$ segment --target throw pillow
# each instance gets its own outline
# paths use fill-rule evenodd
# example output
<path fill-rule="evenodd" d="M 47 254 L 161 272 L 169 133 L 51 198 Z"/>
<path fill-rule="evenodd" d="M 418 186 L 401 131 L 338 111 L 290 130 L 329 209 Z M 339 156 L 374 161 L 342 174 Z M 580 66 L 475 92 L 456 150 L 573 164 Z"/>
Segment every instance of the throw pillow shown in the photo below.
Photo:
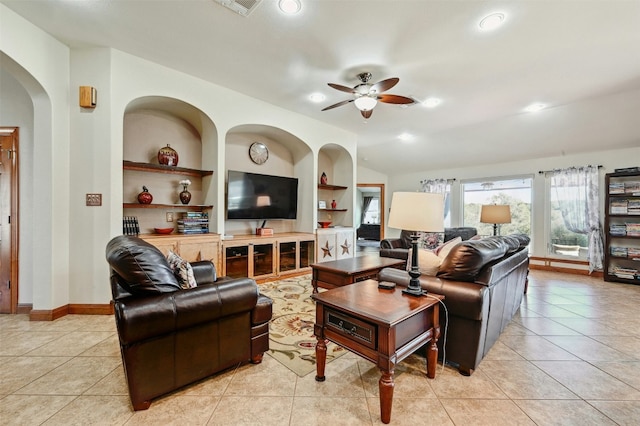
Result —
<path fill-rule="evenodd" d="M 418 232 L 419 237 L 418 246 L 422 248 L 431 250 L 435 249 L 444 242 L 444 232 Z"/>
<path fill-rule="evenodd" d="M 169 251 L 167 258 L 168 263 L 174 271 L 174 273 L 181 287 L 181 288 L 185 289 L 197 287 L 197 283 L 194 276 L 192 267 L 189 262 L 183 259 L 173 251 Z"/>
<path fill-rule="evenodd" d="M 444 259 L 444 256 L 440 256 L 432 250 L 420 248 L 418 250 L 418 267 L 422 275 L 431 276 L 436 276 L 437 273 L 441 264 Z M 412 249 L 409 249 L 409 257 L 407 261 L 407 271 L 411 271 L 412 261 Z"/>

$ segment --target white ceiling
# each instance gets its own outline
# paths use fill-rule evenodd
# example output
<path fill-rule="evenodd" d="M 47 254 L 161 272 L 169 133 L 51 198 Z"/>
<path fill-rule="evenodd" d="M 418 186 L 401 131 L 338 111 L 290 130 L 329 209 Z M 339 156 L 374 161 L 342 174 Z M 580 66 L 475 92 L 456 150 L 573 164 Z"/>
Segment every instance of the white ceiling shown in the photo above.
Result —
<path fill-rule="evenodd" d="M 265 0 L 247 17 L 241 16 L 210 0 L 114 0 L 110 1 L 28 0 L 0 0 L 2 3 L 71 47 L 108 46 L 185 72 L 359 134 L 358 164 L 389 174 L 464 166 L 640 146 L 640 0 L 562 1 L 302 0 L 302 13 L 287 17 L 277 9 L 277 0 Z M 322 108 L 351 96 L 328 87 L 327 82 L 353 86 L 360 71 L 372 71 L 374 81 L 398 76 L 401 82 L 387 92 L 422 99 L 438 96 L 443 102 L 433 110 L 418 104 L 407 108 L 380 103 L 366 123 L 352 103 L 321 113 Z M 478 31 L 478 20 L 494 10 L 506 13 L 505 25 L 493 32 Z M 534 102 L 549 104 L 547 110 L 525 114 L 522 109 Z M 307 100 L 312 91 L 326 94 L 326 100 L 318 105 Z M 404 131 L 415 135 L 412 142 L 401 142 L 397 136 Z"/>

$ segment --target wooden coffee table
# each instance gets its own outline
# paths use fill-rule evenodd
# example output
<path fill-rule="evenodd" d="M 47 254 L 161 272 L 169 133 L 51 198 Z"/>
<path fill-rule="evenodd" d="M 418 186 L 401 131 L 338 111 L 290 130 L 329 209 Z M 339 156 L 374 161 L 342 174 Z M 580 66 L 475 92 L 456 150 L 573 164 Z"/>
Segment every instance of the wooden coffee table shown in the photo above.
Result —
<path fill-rule="evenodd" d="M 382 373 L 379 384 L 381 419 L 383 423 L 390 423 L 394 383 L 394 366 L 422 346 L 430 342 L 427 351 L 427 377 L 435 378 L 438 352 L 437 341 L 440 335 L 439 316 L 439 301 L 445 297 L 431 293 L 427 296 L 417 297 L 403 294 L 400 287 L 388 290 L 378 288 L 378 281 L 368 280 L 311 295 L 316 303 L 316 322 L 314 326 L 314 333 L 317 339 L 316 351 L 317 367 L 316 381 L 325 381 L 326 350 L 327 350 L 325 338 L 351 351 L 376 364 Z"/>
<path fill-rule="evenodd" d="M 369 279 L 377 279 L 378 272 L 385 267 L 404 267 L 405 260 L 376 256 L 378 255 L 370 255 L 312 264 L 312 277 L 313 293 L 317 293 L 318 287 L 330 289 Z"/>

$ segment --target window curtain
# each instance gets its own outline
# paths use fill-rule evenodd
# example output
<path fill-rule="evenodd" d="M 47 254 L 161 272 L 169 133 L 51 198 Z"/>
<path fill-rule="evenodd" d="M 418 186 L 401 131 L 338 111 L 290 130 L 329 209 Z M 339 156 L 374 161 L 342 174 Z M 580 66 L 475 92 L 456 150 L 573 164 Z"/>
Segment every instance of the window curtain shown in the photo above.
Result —
<path fill-rule="evenodd" d="M 604 250 L 602 229 L 599 216 L 599 175 L 597 166 L 587 166 L 583 167 L 575 167 L 554 171 L 551 180 L 552 185 L 555 189 L 557 198 L 564 223 L 567 229 L 573 232 L 588 235 L 588 249 L 587 256 L 589 263 L 589 272 L 603 269 Z"/>
<path fill-rule="evenodd" d="M 363 224 L 365 219 L 366 213 L 371 203 L 374 198 L 373 196 L 363 196 L 363 199 L 361 213 L 360 223 Z"/>
<path fill-rule="evenodd" d="M 427 180 L 421 180 L 421 192 L 438 193 L 444 195 L 444 218 L 448 217 L 450 210 L 450 205 L 451 185 L 455 179 L 431 179 Z"/>

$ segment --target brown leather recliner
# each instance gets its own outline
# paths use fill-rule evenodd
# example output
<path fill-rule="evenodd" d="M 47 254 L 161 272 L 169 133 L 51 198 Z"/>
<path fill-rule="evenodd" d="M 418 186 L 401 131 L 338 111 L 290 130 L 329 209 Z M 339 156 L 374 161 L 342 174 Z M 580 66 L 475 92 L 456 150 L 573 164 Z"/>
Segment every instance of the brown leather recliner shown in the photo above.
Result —
<path fill-rule="evenodd" d="M 217 277 L 214 265 L 208 261 L 191 263 L 198 287 L 183 290 L 163 254 L 155 247 L 139 238 L 131 236 L 117 236 L 109 242 L 106 249 L 106 258 L 111 267 L 111 284 L 116 322 L 124 368 L 130 396 L 134 410 L 148 409 L 152 399 L 204 378 L 232 366 L 247 362 L 260 363 L 264 353 L 269 347 L 268 325 L 272 315 L 272 300 L 260 293 L 255 281 L 248 278 L 231 279 Z"/>

